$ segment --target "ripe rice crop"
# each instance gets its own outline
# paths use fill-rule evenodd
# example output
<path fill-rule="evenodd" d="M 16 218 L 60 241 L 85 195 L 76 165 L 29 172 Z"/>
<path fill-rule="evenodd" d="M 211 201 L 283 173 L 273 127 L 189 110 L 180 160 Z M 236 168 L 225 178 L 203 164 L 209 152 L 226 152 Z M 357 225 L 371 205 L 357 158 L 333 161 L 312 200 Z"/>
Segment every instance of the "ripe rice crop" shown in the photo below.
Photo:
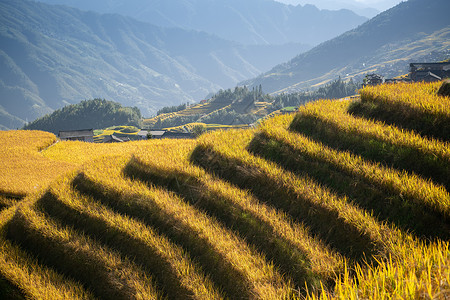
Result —
<path fill-rule="evenodd" d="M 242 188 L 247 188 L 262 200 L 269 197 L 278 201 L 270 204 L 289 213 L 292 217 L 314 229 L 313 233 L 321 237 L 342 253 L 350 258 L 359 259 L 368 253 L 387 253 L 392 250 L 386 248 L 386 240 L 402 241 L 402 233 L 379 224 L 365 212 L 348 203 L 345 198 L 338 197 L 331 192 L 308 178 L 298 177 L 291 173 L 284 171 L 274 164 L 252 155 L 246 150 L 246 146 L 250 143 L 254 132 L 248 131 L 241 132 L 218 132 L 202 137 L 199 145 L 194 153 L 192 158 L 195 163 L 236 184 Z M 347 248 L 344 240 L 349 238 L 354 239 L 351 248 Z M 233 143 L 227 143 L 231 136 L 233 136 Z M 330 226 L 334 230 L 330 233 Z"/>
<path fill-rule="evenodd" d="M 91 288 L 96 297 L 115 298 L 141 298 L 156 299 L 158 295 L 147 275 L 143 273 L 141 269 L 125 258 L 120 257 L 117 253 L 110 251 L 90 238 L 82 235 L 68 227 L 63 226 L 34 209 L 35 199 L 31 199 L 18 208 L 6 228 L 6 238 L 12 240 L 22 248 L 37 254 L 41 263 L 50 267 L 65 275 L 69 276 Z"/>
<path fill-rule="evenodd" d="M 107 201 L 116 209 L 157 227 L 173 240 L 181 244 L 197 257 L 199 261 L 209 272 L 215 283 L 220 285 L 225 292 L 233 297 L 240 295 L 246 297 L 253 295 L 258 298 L 265 299 L 271 299 L 287 297 L 293 293 L 290 286 L 275 269 L 272 265 L 267 263 L 258 253 L 254 251 L 241 239 L 215 221 L 185 202 L 181 199 L 162 190 L 154 188 L 138 181 L 118 180 L 121 170 L 119 162 L 104 162 L 85 169 L 84 172 L 89 180 L 84 179 L 75 183 L 76 188 L 85 193 L 95 194 L 98 199 L 112 199 Z M 110 166 L 107 172 L 110 176 L 104 176 L 105 172 L 93 171 L 108 165 Z"/>
<path fill-rule="evenodd" d="M 312 140 L 300 134 L 285 130 L 293 120 L 293 116 L 285 116 L 267 121 L 261 125 L 261 132 L 269 137 L 273 137 L 275 141 L 287 144 L 293 148 L 294 155 L 307 156 L 312 160 L 327 164 L 329 168 L 356 178 L 374 186 L 377 190 L 384 191 L 386 199 L 392 205 L 397 206 L 400 213 L 408 208 L 408 212 L 400 218 L 405 218 L 404 222 L 410 222 L 410 226 L 421 225 L 423 231 L 433 228 L 435 232 L 429 232 L 431 236 L 437 235 L 445 238 L 449 238 L 450 200 L 450 195 L 442 186 L 436 185 L 429 180 L 425 180 L 413 174 L 402 172 L 365 160 L 359 156 L 343 151 L 337 151 Z M 424 224 L 419 224 L 414 218 L 415 213 Z M 398 220 L 391 207 L 388 213 Z M 385 207 L 384 203 L 380 201 L 379 208 Z M 363 200 L 370 195 L 362 195 Z"/>
<path fill-rule="evenodd" d="M 434 137 L 448 141 L 450 137 L 450 97 L 443 97 L 436 94 L 441 84 L 440 82 L 430 83 L 421 83 L 404 83 L 390 84 L 375 86 L 367 86 L 360 91 L 361 97 L 361 106 L 356 105 L 353 109 L 356 113 L 361 113 L 371 117 L 379 118 L 391 124 L 414 130 L 421 134 L 428 136 Z"/>
<path fill-rule="evenodd" d="M 92 299 L 93 295 L 85 290 L 80 284 L 65 277 L 40 264 L 15 244 L 5 239 L 5 228 L 11 220 L 17 207 L 12 207 L 0 213 L 0 275 L 27 298 L 42 299 Z M 12 295 L 3 295 L 7 297 Z"/>
<path fill-rule="evenodd" d="M 71 185 L 74 176 L 69 176 L 56 183 L 38 202 L 38 206 L 48 214 L 66 224 L 70 224 L 86 234 L 92 236 L 103 243 L 127 256 L 132 257 L 134 261 L 140 263 L 148 273 L 152 274 L 155 279 L 171 298 L 188 298 L 192 297 L 206 299 L 221 299 L 220 295 L 214 290 L 212 284 L 202 273 L 181 248 L 173 244 L 166 238 L 157 234 L 156 231 L 142 223 L 125 216 L 113 212 L 93 199 L 82 195 L 72 190 Z"/>
<path fill-rule="evenodd" d="M 398 129 L 397 127 L 386 125 L 380 122 L 368 120 L 350 115 L 346 112 L 353 102 L 347 101 L 336 101 L 326 100 L 312 103 L 302 107 L 290 126 L 290 129 L 300 132 L 313 138 L 319 140 L 336 149 L 347 150 L 360 155 L 370 160 L 374 160 L 384 164 L 391 165 L 399 169 L 409 170 L 425 177 L 430 178 L 450 188 L 450 145 L 446 142 L 425 138 L 411 131 Z"/>
<path fill-rule="evenodd" d="M 150 152 L 141 149 L 135 153 L 134 157 L 127 166 L 125 172 L 148 181 L 152 184 L 171 190 L 183 197 L 187 201 L 198 207 L 230 228 L 237 232 L 274 262 L 299 288 L 303 288 L 306 281 L 311 288 L 317 285 L 320 279 L 328 282 L 343 265 L 342 258 L 336 253 L 331 253 L 324 244 L 310 236 L 303 226 L 294 222 L 290 218 L 270 207 L 260 202 L 249 194 L 227 183 L 209 175 L 202 169 L 190 164 L 187 158 L 195 145 L 193 144 L 175 148 L 160 148 Z M 159 159 L 163 152 L 167 158 L 163 160 Z"/>
<path fill-rule="evenodd" d="M 56 136 L 50 133 L 39 131 L 0 131 L 0 136 L 4 142 L 0 150 L 0 160 L 2 163 L 2 171 L 0 174 L 0 195 L 10 198 L 21 198 L 28 194 L 39 190 L 45 186 L 59 175 L 73 168 L 73 165 L 54 161 L 46 158 L 38 151 L 40 151 L 56 142 Z"/>
<path fill-rule="evenodd" d="M 296 115 L 277 116 L 263 121 L 258 128 L 209 132 L 194 140 L 153 140 L 114 144 L 92 144 L 80 142 L 56 142 L 54 135 L 37 132 L 7 132 L 0 150 L 3 164 L 9 172 L 0 176 L 4 189 L 0 196 L 0 289 L 6 289 L 19 298 L 58 299 L 130 298 L 135 299 L 435 299 L 446 299 L 450 294 L 450 236 L 448 180 L 449 144 L 418 130 L 410 130 L 411 121 L 399 115 L 389 125 L 367 118 L 369 108 L 378 109 L 376 117 L 380 118 L 401 101 L 403 112 L 417 111 L 398 96 L 383 107 L 374 102 L 355 104 L 345 101 L 324 100 L 302 107 Z M 413 94 L 423 86 L 411 84 L 409 93 Z M 441 117 L 437 117 L 437 132 L 441 131 Z"/>

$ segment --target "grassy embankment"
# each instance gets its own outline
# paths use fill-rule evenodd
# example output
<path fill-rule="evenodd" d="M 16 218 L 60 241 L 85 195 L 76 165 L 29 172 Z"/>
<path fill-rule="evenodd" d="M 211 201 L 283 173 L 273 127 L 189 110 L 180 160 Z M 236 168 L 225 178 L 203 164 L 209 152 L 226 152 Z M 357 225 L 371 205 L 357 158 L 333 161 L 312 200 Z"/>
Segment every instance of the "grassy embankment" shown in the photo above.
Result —
<path fill-rule="evenodd" d="M 219 131 L 203 135 L 197 140 L 142 141 L 116 145 L 89 144 L 78 142 L 60 142 L 40 153 L 39 150 L 53 143 L 55 138 L 34 132 L 38 143 L 28 143 L 27 150 L 18 150 L 24 161 L 52 164 L 52 177 L 39 177 L 39 167 L 23 186 L 18 181 L 24 170 L 20 161 L 8 158 L 17 141 L 12 141 L 2 157 L 11 172 L 2 177 L 4 195 L 21 195 L 0 214 L 0 287 L 8 289 L 15 298 L 128 298 L 277 299 L 303 297 L 329 299 L 383 299 L 400 298 L 445 299 L 450 290 L 450 197 L 449 193 L 450 147 L 445 137 L 446 111 L 438 103 L 450 104 L 449 97 L 435 97 L 438 85 L 415 84 L 391 89 L 391 85 L 365 89 L 361 93 L 361 103 L 325 100 L 309 104 L 295 114 L 266 119 L 257 129 Z M 417 129 L 416 118 L 423 118 L 424 129 Z M 409 101 L 415 97 L 420 97 L 422 105 Z M 414 123 L 409 117 L 414 111 Z"/>

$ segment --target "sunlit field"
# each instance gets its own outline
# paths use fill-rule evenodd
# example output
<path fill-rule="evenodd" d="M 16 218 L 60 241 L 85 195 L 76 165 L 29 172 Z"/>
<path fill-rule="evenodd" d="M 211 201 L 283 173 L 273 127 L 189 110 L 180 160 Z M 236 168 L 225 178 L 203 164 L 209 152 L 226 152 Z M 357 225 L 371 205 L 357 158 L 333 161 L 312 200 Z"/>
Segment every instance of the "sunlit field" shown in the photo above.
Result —
<path fill-rule="evenodd" d="M 447 132 L 448 97 L 436 96 L 439 84 L 398 84 L 363 88 L 360 100 L 323 100 L 308 104 L 294 113 L 268 118 L 255 128 L 211 131 L 191 140 L 153 140 L 111 144 L 99 144 L 79 142 L 58 142 L 54 135 L 42 132 L 9 131 L 1 133 L 4 142 L 0 148 L 3 169 L 0 180 L 0 289 L 15 299 L 390 299 L 448 299 L 450 295 L 450 150 Z"/>

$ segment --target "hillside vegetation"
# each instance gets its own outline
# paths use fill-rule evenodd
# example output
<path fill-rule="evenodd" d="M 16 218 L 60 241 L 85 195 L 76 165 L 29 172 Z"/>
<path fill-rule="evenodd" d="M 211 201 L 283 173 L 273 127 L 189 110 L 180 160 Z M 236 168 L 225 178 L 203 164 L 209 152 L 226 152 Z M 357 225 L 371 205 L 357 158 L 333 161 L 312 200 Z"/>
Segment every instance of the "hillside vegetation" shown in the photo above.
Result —
<path fill-rule="evenodd" d="M 76 104 L 66 106 L 42 117 L 24 126 L 24 130 L 38 130 L 52 132 L 57 135 L 59 131 L 69 130 L 98 129 L 118 125 L 127 125 L 140 127 L 141 123 L 141 111 L 136 107 L 122 107 L 122 105 L 116 102 L 98 99 L 86 100 Z"/>
<path fill-rule="evenodd" d="M 151 128 L 164 128 L 170 130 L 180 130 L 180 128 L 188 129 L 197 124 L 201 124 L 210 129 L 240 127 L 243 125 L 250 125 L 268 116 L 283 113 L 311 101 L 326 98 L 339 98 L 354 95 L 360 85 L 352 80 L 345 82 L 339 78 L 313 91 L 273 95 L 264 93 L 261 86 L 250 89 L 245 86 L 241 87 L 237 87 L 233 90 L 221 90 L 209 99 L 195 105 L 189 106 L 185 104 L 178 106 L 165 107 L 161 109 L 155 117 L 143 120 L 144 126 Z"/>
<path fill-rule="evenodd" d="M 54 162 L 53 173 L 62 175 L 49 182 L 37 176 L 21 185 L 15 183 L 15 174 L 1 173 L 0 188 L 5 198 L 14 193 L 27 196 L 22 200 L 6 201 L 0 215 L 0 286 L 18 298 L 87 299 L 95 298 L 134 299 L 290 299 L 446 299 L 450 294 L 450 197 L 449 193 L 450 145 L 442 136 L 445 113 L 439 107 L 449 107 L 450 97 L 435 96 L 440 84 L 410 84 L 363 88 L 360 100 L 321 100 L 304 105 L 295 113 L 269 118 L 253 129 L 220 131 L 204 134 L 195 140 L 154 140 L 107 145 L 78 142 L 60 142 L 52 145 L 54 136 L 37 132 L 0 133 L 26 162 L 32 158 Z M 431 114 L 434 118 L 434 130 L 411 130 L 412 119 L 406 117 L 412 110 L 419 119 L 427 120 Z M 8 160 L 12 147 L 1 151 L 1 160 L 12 170 L 21 170 L 17 160 Z M 388 125 L 380 120 L 397 106 L 403 107 Z M 386 103 L 367 105 L 382 98 L 372 95 L 385 95 Z M 420 109 L 408 98 L 421 98 Z M 359 106 L 358 114 L 349 113 Z M 365 109 L 377 106 L 375 112 Z M 40 185 L 35 191 L 30 187 Z"/>

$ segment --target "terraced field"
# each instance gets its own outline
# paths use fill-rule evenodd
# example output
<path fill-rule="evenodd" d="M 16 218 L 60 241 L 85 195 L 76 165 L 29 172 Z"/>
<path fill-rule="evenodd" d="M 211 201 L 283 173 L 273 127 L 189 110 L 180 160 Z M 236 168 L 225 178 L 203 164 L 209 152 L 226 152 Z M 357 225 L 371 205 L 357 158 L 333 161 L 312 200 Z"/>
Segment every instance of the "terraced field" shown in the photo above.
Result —
<path fill-rule="evenodd" d="M 53 178 L 39 178 L 38 171 L 29 170 L 34 176 L 21 186 L 14 180 L 17 173 L 2 174 L 2 209 L 0 216 L 0 297 L 48 299 L 266 299 L 447 299 L 450 295 L 450 197 L 449 193 L 450 149 L 442 122 L 434 122 L 439 128 L 431 129 L 429 122 L 425 133 L 408 129 L 409 119 L 399 116 L 388 125 L 378 120 L 390 113 L 390 104 L 377 105 L 370 93 L 391 94 L 389 85 L 361 91 L 361 102 L 324 100 L 309 104 L 296 113 L 267 119 L 256 129 L 218 131 L 205 134 L 196 140 L 155 140 L 106 145 L 66 142 L 53 143 L 55 139 L 42 133 L 16 133 L 36 135 L 37 142 L 23 141 L 21 155 L 27 161 L 39 160 L 54 164 Z M 423 92 L 422 100 L 450 104 L 449 97 L 434 97 L 439 85 L 416 85 L 408 85 L 409 93 Z M 15 160 L 9 160 L 3 148 L 2 161 L 11 170 L 23 170 Z M 414 104 L 392 96 L 403 106 L 405 114 Z M 421 111 L 426 115 L 436 107 L 422 105 Z M 14 135 L 1 133 L 3 139 L 12 140 Z M 20 199 L 10 200 L 15 190 Z M 36 191 L 28 186 L 40 185 Z"/>
<path fill-rule="evenodd" d="M 212 102 L 202 103 L 191 106 L 189 108 L 182 110 L 178 112 L 167 113 L 161 114 L 152 118 L 142 120 L 144 125 L 150 127 L 154 126 L 158 120 L 164 121 L 162 120 L 178 117 L 195 116 L 199 116 L 206 115 L 213 112 L 224 108 L 230 105 L 230 103 L 219 101 L 214 101 Z"/>

